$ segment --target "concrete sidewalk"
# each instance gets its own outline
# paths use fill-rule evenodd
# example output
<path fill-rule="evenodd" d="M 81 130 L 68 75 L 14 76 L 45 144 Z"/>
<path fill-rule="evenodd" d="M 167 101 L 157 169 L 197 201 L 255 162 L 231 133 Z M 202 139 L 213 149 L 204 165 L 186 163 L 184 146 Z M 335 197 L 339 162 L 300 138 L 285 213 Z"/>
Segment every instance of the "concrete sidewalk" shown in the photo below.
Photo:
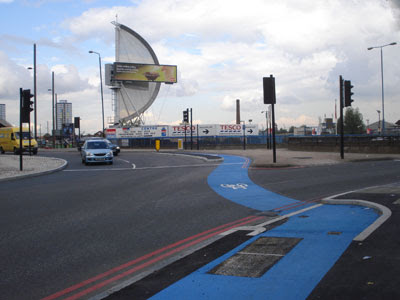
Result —
<path fill-rule="evenodd" d="M 0 155 L 0 182 L 2 181 L 15 179 L 22 178 L 55 172 L 64 168 L 67 166 L 67 161 L 57 158 L 39 156 L 35 155 L 36 156 L 23 155 L 23 167 L 21 172 L 20 169 L 20 157 L 16 155 Z"/>
<path fill-rule="evenodd" d="M 185 153 L 212 153 L 243 156 L 251 158 L 252 162 L 250 167 L 267 167 L 271 168 L 276 167 L 305 166 L 326 165 L 337 164 L 347 162 L 383 160 L 389 160 L 400 159 L 400 154 L 374 154 L 352 153 L 344 153 L 344 159 L 341 160 L 340 153 L 326 152 L 316 152 L 292 151 L 282 148 L 278 148 L 276 151 L 276 163 L 273 162 L 273 154 L 272 150 L 264 149 L 232 150 L 215 150 L 185 151 Z"/>

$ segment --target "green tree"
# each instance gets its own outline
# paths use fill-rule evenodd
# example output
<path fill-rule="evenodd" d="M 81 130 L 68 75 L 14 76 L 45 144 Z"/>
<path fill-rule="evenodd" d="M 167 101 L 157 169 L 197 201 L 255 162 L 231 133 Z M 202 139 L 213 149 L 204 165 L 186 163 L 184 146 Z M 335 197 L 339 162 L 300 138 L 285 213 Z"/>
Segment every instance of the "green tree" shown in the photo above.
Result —
<path fill-rule="evenodd" d="M 354 109 L 350 107 L 346 109 L 344 117 L 344 133 L 347 134 L 362 134 L 366 132 L 366 127 L 363 121 L 363 117 L 358 108 Z"/>

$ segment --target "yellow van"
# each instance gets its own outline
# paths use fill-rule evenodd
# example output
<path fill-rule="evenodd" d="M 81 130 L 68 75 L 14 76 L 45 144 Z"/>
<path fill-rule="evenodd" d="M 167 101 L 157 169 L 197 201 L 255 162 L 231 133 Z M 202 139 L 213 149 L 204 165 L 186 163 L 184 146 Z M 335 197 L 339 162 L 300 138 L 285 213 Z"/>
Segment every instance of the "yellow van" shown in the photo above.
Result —
<path fill-rule="evenodd" d="M 14 152 L 14 154 L 19 154 L 20 145 L 20 141 L 19 137 L 20 137 L 19 127 L 2 127 L 0 130 L 0 151 L 3 155 L 4 152 Z M 23 137 L 22 144 L 22 152 L 31 152 L 36 155 L 38 151 L 38 146 L 37 141 L 33 138 L 31 132 L 30 149 L 29 146 L 29 133 L 28 128 L 23 128 L 22 137 Z"/>

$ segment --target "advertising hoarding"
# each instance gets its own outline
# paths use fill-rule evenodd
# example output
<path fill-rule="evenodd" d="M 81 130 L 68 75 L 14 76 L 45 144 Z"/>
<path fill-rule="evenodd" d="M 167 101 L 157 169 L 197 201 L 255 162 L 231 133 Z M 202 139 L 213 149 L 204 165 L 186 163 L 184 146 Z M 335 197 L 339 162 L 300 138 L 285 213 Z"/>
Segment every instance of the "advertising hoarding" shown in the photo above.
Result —
<path fill-rule="evenodd" d="M 166 125 L 149 125 L 149 126 L 118 128 L 107 129 L 106 134 L 108 138 L 119 138 L 123 139 L 136 138 L 180 138 L 185 136 L 185 131 L 188 138 L 191 134 L 190 125 L 174 125 L 170 126 Z M 206 125 L 202 124 L 198 126 L 198 133 L 199 137 L 228 136 L 243 136 L 243 125 L 239 124 L 212 124 Z M 257 136 L 259 133 L 258 125 L 249 124 L 245 126 L 246 132 L 246 136 Z M 192 125 L 192 135 L 197 138 L 197 125 Z"/>
<path fill-rule="evenodd" d="M 140 64 L 130 63 L 125 63 L 115 62 L 114 65 L 114 72 L 113 79 L 117 81 L 139 81 L 154 82 L 177 83 L 177 66 L 169 65 Z"/>

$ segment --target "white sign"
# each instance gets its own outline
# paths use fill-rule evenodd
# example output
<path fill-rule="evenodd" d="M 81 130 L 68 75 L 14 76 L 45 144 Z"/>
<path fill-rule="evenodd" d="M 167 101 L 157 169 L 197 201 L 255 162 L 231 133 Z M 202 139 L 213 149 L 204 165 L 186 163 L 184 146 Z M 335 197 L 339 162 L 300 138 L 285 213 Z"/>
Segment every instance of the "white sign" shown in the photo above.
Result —
<path fill-rule="evenodd" d="M 216 135 L 216 125 L 198 125 L 199 136 L 201 137 L 214 136 Z"/>
<path fill-rule="evenodd" d="M 221 136 L 242 136 L 243 134 L 243 129 L 241 124 L 223 124 L 219 125 L 216 125 L 216 135 Z"/>
<path fill-rule="evenodd" d="M 186 131 L 186 136 L 190 136 L 191 132 L 190 131 L 190 125 L 176 125 L 174 126 L 169 126 L 169 136 L 172 137 L 184 137 L 185 135 L 185 129 Z M 192 135 L 195 136 L 197 135 L 196 128 L 196 127 L 194 124 L 192 127 Z"/>
<path fill-rule="evenodd" d="M 140 127 L 128 127 L 124 128 L 117 128 L 117 133 L 116 131 L 117 138 L 136 138 L 143 137 L 142 130 L 142 128 Z"/>
<path fill-rule="evenodd" d="M 247 125 L 247 123 L 245 127 L 246 131 L 246 136 L 258 136 L 259 134 L 258 125 L 251 124 Z"/>
<path fill-rule="evenodd" d="M 168 127 L 170 126 L 161 126 L 157 125 L 155 126 L 142 126 L 142 133 L 143 137 L 167 137 L 168 135 Z"/>

